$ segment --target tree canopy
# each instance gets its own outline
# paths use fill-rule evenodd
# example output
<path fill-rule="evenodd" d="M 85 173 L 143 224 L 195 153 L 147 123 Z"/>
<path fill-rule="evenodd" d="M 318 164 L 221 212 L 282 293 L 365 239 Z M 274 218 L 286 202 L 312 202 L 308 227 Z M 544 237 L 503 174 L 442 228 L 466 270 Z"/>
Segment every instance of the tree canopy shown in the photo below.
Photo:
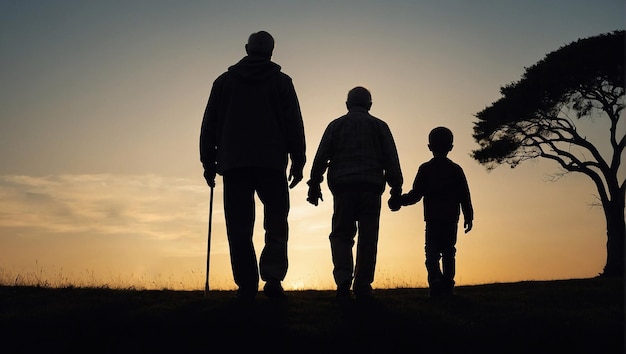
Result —
<path fill-rule="evenodd" d="M 490 168 L 505 163 L 515 167 L 522 161 L 541 156 L 554 159 L 570 172 L 590 167 L 589 162 L 582 161 L 558 143 L 574 144 L 590 151 L 595 160 L 601 159 L 596 148 L 577 132 L 574 120 L 568 112 L 574 112 L 577 119 L 590 116 L 595 111 L 604 111 L 612 123 L 612 144 L 619 156 L 624 148 L 624 136 L 617 142 L 617 124 L 624 105 L 624 30 L 579 40 L 550 53 L 542 60 L 526 69 L 521 79 L 501 88 L 502 98 L 475 115 L 479 120 L 475 123 L 473 136 L 481 147 L 471 153 L 476 160 Z"/>
<path fill-rule="evenodd" d="M 591 178 L 597 188 L 607 222 L 607 263 L 603 274 L 624 276 L 624 248 L 625 228 L 624 217 L 626 185 L 624 176 L 619 171 L 626 142 L 626 129 L 619 125 L 625 104 L 625 31 L 621 30 L 575 41 L 548 54 L 533 66 L 527 68 L 519 81 L 503 86 L 500 90 L 502 97 L 483 110 L 477 113 L 473 136 L 480 147 L 472 152 L 472 157 L 491 170 L 502 163 L 514 167 L 526 160 L 540 157 L 557 162 L 565 172 L 580 172 Z M 577 120 L 606 116 L 610 123 L 606 141 L 602 142 L 603 146 L 608 143 L 612 152 L 612 156 L 603 156 L 598 146 L 577 129 Z"/>

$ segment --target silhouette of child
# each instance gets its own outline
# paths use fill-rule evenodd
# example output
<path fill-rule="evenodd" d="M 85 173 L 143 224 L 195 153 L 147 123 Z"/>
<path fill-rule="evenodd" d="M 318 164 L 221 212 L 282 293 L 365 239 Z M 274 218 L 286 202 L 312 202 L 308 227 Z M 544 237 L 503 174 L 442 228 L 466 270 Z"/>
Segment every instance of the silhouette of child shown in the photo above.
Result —
<path fill-rule="evenodd" d="M 412 186 L 412 190 L 402 195 L 399 202 L 404 206 L 412 205 L 424 198 L 424 217 L 426 225 L 425 234 L 425 263 L 427 271 L 430 296 L 434 297 L 453 294 L 455 271 L 455 259 L 458 223 L 461 210 L 464 217 L 464 228 L 465 234 L 472 229 L 473 221 L 473 211 L 468 184 L 463 170 L 460 166 L 449 159 L 446 155 L 453 149 L 453 133 L 446 127 L 437 127 L 430 132 L 428 139 L 428 147 L 433 155 L 432 159 L 420 165 Z"/>

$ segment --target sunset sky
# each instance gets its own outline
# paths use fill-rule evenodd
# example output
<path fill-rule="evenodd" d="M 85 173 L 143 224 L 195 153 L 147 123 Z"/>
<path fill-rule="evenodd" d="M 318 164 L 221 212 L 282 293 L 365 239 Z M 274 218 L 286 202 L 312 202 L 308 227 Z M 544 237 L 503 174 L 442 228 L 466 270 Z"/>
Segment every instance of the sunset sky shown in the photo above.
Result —
<path fill-rule="evenodd" d="M 307 144 L 306 179 L 291 191 L 289 270 L 283 286 L 287 289 L 334 289 L 329 241 L 333 197 L 323 185 L 324 202 L 315 207 L 306 202 L 306 181 L 322 132 L 330 121 L 344 114 L 347 91 L 355 86 L 366 86 L 373 95 L 372 114 L 386 121 L 394 133 L 405 181 L 404 190 L 408 192 L 419 165 L 432 157 L 425 144 L 429 130 L 443 124 L 455 133 L 454 149 L 449 156 L 466 170 L 475 209 L 474 229 L 468 234 L 458 233 L 457 285 L 593 277 L 601 272 L 605 263 L 606 228 L 602 208 L 590 206 L 597 202 L 595 186 L 586 176 L 571 174 L 553 183 L 549 177 L 560 170 L 554 162 L 536 160 L 511 169 L 503 165 L 490 173 L 468 155 L 478 146 L 471 136 L 476 113 L 500 98 L 499 87 L 519 79 L 524 70 L 552 51 L 575 40 L 625 28 L 625 8 L 623 0 L 425 1 L 164 1 L 0 0 L 0 281 L 154 288 L 203 289 L 206 264 L 209 190 L 204 181 L 197 147 L 201 120 L 213 79 L 245 55 L 244 46 L 250 33 L 267 29 L 276 39 L 273 59 L 293 79 L 303 114 Z M 374 287 L 426 287 L 422 203 L 396 211 L 382 210 L 377 272 Z M 214 204 L 210 278 L 211 289 L 234 289 L 224 225 L 221 180 L 218 176 Z M 609 139 L 607 124 L 602 119 L 580 126 L 601 144 Z M 255 240 L 259 255 L 263 240 L 262 209 L 258 203 Z"/>

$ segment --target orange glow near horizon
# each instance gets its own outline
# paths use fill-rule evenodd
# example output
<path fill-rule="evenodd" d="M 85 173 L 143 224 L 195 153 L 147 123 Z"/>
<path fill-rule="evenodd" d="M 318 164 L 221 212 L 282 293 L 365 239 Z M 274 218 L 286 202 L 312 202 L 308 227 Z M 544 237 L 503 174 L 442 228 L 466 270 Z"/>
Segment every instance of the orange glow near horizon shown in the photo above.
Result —
<path fill-rule="evenodd" d="M 18 215 L 25 215 L 32 203 L 4 205 L 5 210 L 11 208 L 17 213 L 12 226 L 45 224 L 54 237 L 38 240 L 41 250 L 33 253 L 34 236 L 21 238 L 9 246 L 12 252 L 3 256 L 0 277 L 2 283 L 42 283 L 54 286 L 93 286 L 130 287 L 154 289 L 168 288 L 190 290 L 203 289 L 206 272 L 207 191 L 204 185 L 189 186 L 182 181 L 136 177 L 118 182 L 111 176 L 84 176 L 83 188 L 78 188 L 80 177 L 67 178 L 67 193 L 53 192 L 61 200 L 66 200 L 67 220 L 54 213 L 60 206 L 51 205 L 48 214 L 42 205 L 46 182 L 55 188 L 63 186 L 61 179 L 52 184 L 45 178 L 29 181 L 33 195 L 41 195 L 39 219 L 33 215 L 21 223 Z M 514 188 L 501 182 L 510 179 L 517 171 L 496 171 L 478 177 L 468 174 L 476 213 L 474 230 L 467 234 L 460 233 L 457 248 L 457 285 L 467 285 L 498 282 L 593 277 L 601 271 L 606 253 L 602 209 L 586 206 L 585 199 L 592 191 L 578 190 L 581 183 L 575 176 L 557 183 L 532 180 Z M 306 188 L 302 185 L 293 190 L 289 245 L 290 267 L 284 286 L 287 290 L 334 289 L 328 238 L 332 208 L 332 199 L 328 190 L 324 190 L 325 200 L 316 208 L 305 202 Z M 419 203 L 394 213 L 385 208 L 381 214 L 381 231 L 375 288 L 425 287 L 422 208 Z M 234 289 L 231 272 L 218 184 L 215 197 L 210 264 L 210 288 L 216 290 Z M 262 246 L 262 227 L 258 221 L 255 228 L 255 242 L 259 253 Z M 530 200 L 523 200 L 527 190 L 546 188 L 542 195 Z M 177 204 L 186 208 L 174 214 L 167 207 L 178 199 Z M 131 196 L 129 187 L 143 186 L 144 193 Z M 567 197 L 574 201 L 563 207 L 563 199 Z M 88 239 L 89 233 L 97 233 L 100 237 Z M 106 221 L 114 212 L 117 219 Z M 39 193 L 31 186 L 40 186 Z M 126 220 L 124 225 L 114 220 Z M 570 215 L 576 215 L 575 224 Z M 128 233 L 135 228 L 136 234 Z"/>
<path fill-rule="evenodd" d="M 489 172 L 468 155 L 478 146 L 472 138 L 474 115 L 499 98 L 499 87 L 520 79 L 524 69 L 571 41 L 624 28 L 624 1 L 611 0 L 599 5 L 585 1 L 492 3 L 399 1 L 389 3 L 323 2 L 183 2 L 175 4 L 80 4 L 61 0 L 42 6 L 13 1 L 0 14 L 2 84 L 0 92 L 0 283 L 9 285 L 100 286 L 127 288 L 203 290 L 205 281 L 209 190 L 203 179 L 198 150 L 199 127 L 213 80 L 243 56 L 248 34 L 263 29 L 275 35 L 274 61 L 292 78 L 301 104 L 307 144 L 307 161 L 304 180 L 291 192 L 289 270 L 283 286 L 288 290 L 334 289 L 329 238 L 333 198 L 324 184 L 324 200 L 317 208 L 306 202 L 306 182 L 317 145 L 328 122 L 344 114 L 347 91 L 356 86 L 368 87 L 373 97 L 372 114 L 388 123 L 395 139 L 404 176 L 404 190 L 409 191 L 419 164 L 431 158 L 425 142 L 430 129 L 444 124 L 456 135 L 450 158 L 462 166 L 467 176 L 475 211 L 474 229 L 457 237 L 457 285 L 593 277 L 602 272 L 606 255 L 606 226 L 601 208 L 589 206 L 597 200 L 595 186 L 586 176 L 570 174 L 553 183 L 547 180 L 559 167 L 548 161 L 529 161 L 512 170 L 505 165 Z M 388 192 L 383 197 L 375 288 L 426 287 L 422 203 L 393 212 L 386 208 Z M 210 262 L 210 287 L 216 290 L 234 290 L 223 217 L 221 186 L 219 177 L 215 195 Z M 577 122 L 605 155 L 610 151 L 604 118 Z M 258 202 L 255 241 L 259 255 L 263 241 L 262 207 Z"/>

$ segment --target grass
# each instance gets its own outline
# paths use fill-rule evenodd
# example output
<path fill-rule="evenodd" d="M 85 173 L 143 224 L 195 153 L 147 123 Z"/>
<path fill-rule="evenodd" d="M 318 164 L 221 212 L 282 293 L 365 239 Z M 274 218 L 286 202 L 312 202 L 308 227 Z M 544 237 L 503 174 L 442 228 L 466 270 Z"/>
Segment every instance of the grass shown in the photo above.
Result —
<path fill-rule="evenodd" d="M 377 302 L 365 304 L 356 303 L 338 304 L 332 291 L 291 291 L 287 302 L 271 301 L 260 294 L 252 306 L 243 306 L 233 301 L 233 291 L 212 291 L 205 297 L 201 291 L 145 290 L 99 288 L 6 286 L 0 287 L 0 335 L 4 339 L 0 350 L 5 353 L 59 353 L 64 352 L 115 353 L 154 353 L 167 352 L 186 353 L 226 351 L 236 353 L 245 351 L 275 353 L 425 353 L 429 352 L 448 353 L 463 351 L 485 353 L 624 353 L 624 284 L 622 279 L 595 278 L 557 281 L 535 281 L 458 287 L 454 298 L 434 300 L 429 298 L 427 289 L 396 289 L 376 290 Z"/>

